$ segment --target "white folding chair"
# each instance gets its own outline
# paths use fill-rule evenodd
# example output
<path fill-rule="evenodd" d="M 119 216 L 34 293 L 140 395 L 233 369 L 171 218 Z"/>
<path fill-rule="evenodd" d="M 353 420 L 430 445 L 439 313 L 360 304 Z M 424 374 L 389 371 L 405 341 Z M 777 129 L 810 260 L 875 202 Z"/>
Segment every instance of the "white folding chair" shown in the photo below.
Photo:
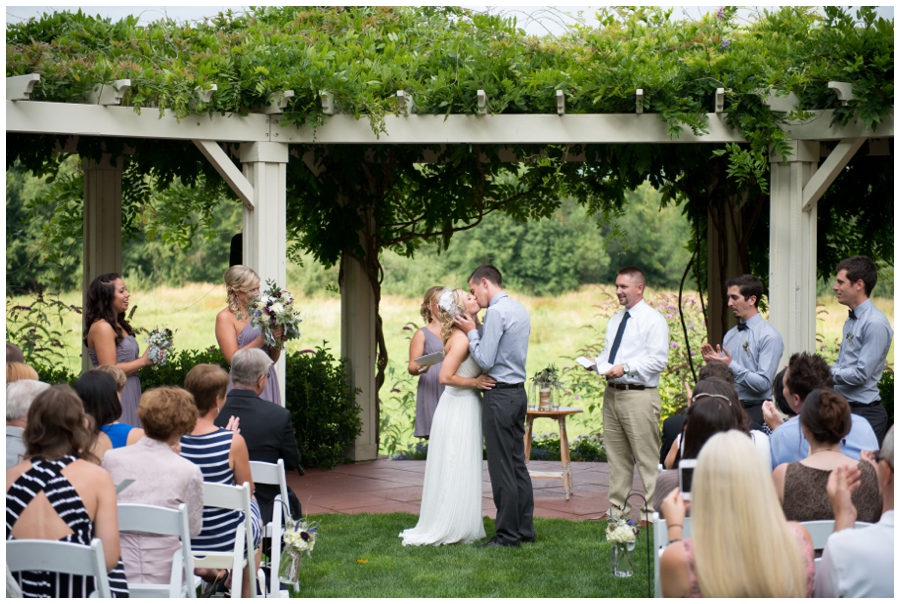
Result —
<path fill-rule="evenodd" d="M 112 598 L 106 567 L 102 543 L 99 538 L 94 538 L 89 546 L 48 540 L 28 539 L 6 541 L 6 561 L 10 572 L 31 571 L 42 571 L 66 573 L 72 575 L 93 576 L 95 580 L 95 590 L 89 597 Z"/>
<path fill-rule="evenodd" d="M 653 517 L 654 549 L 654 597 L 661 598 L 660 570 L 659 569 L 661 555 L 668 542 L 668 534 L 667 525 L 665 519 L 660 518 L 657 512 L 654 512 Z M 690 537 L 690 517 L 685 517 L 682 529 L 682 538 L 686 538 Z"/>
<path fill-rule="evenodd" d="M 237 527 L 234 550 L 229 553 L 192 550 L 193 564 L 195 568 L 232 569 L 232 593 L 238 597 L 241 592 L 243 579 L 243 567 L 249 567 L 249 584 L 251 597 L 256 597 L 256 575 L 253 569 L 255 554 L 253 549 L 249 483 L 245 482 L 240 486 L 217 484 L 204 482 L 204 506 L 235 510 L 244 512 L 244 522 Z"/>
<path fill-rule="evenodd" d="M 129 531 L 149 533 L 157 535 L 167 535 L 180 537 L 182 547 L 173 557 L 169 584 L 146 584 L 128 583 L 129 593 L 131 598 L 192 598 L 196 597 L 196 588 L 198 584 L 195 580 L 193 560 L 191 553 L 190 534 L 187 506 L 182 502 L 177 509 L 150 505 L 121 503 L 117 505 L 119 528 L 120 532 Z"/>
<path fill-rule="evenodd" d="M 264 462 L 250 461 L 251 474 L 255 484 L 279 485 L 280 493 L 274 501 L 272 521 L 265 526 L 264 536 L 271 539 L 272 544 L 269 562 L 267 564 L 269 571 L 269 584 L 265 592 L 268 597 L 289 597 L 289 590 L 281 590 L 278 575 L 280 563 L 284 519 L 282 505 L 289 501 L 288 496 L 286 478 L 283 459 L 278 459 L 276 464 Z M 293 585 L 295 590 L 299 590 L 299 582 Z"/>
<path fill-rule="evenodd" d="M 798 523 L 809 531 L 811 538 L 813 550 L 823 550 L 827 543 L 828 539 L 834 530 L 834 520 L 816 520 L 814 521 L 805 521 Z M 859 527 L 869 526 L 871 523 L 861 522 L 856 522 L 854 526 Z M 814 559 L 816 571 L 822 557 L 817 557 Z"/>

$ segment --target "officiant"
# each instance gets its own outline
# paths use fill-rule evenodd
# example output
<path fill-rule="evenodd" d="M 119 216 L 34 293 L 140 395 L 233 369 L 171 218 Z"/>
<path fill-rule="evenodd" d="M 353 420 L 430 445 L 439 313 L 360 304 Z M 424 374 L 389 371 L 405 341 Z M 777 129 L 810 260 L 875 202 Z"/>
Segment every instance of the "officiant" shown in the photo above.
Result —
<path fill-rule="evenodd" d="M 438 300 L 446 288 L 442 286 L 435 286 L 427 289 L 420 310 L 425 326 L 416 331 L 410 342 L 408 372 L 418 378 L 414 437 L 429 439 L 433 416 L 444 388 L 438 379 L 442 362 L 431 364 L 420 364 L 421 357 L 438 353 L 442 354 L 444 349 L 440 322 L 438 318 L 437 307 Z"/>

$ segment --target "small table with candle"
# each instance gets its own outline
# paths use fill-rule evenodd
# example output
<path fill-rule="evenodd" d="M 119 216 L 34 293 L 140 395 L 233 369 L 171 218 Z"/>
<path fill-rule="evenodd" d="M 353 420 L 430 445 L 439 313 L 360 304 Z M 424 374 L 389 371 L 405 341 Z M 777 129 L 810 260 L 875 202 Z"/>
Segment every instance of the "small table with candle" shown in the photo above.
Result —
<path fill-rule="evenodd" d="M 582 413 L 583 409 L 568 407 L 561 407 L 557 409 L 528 409 L 526 413 L 526 428 L 524 442 L 525 462 L 529 462 L 532 441 L 534 420 L 538 418 L 549 418 L 558 420 L 560 440 L 560 453 L 562 468 L 562 472 L 537 472 L 529 471 L 531 478 L 562 478 L 566 499 L 569 500 L 573 483 L 571 475 L 569 446 L 566 429 L 566 417 L 573 414 Z"/>

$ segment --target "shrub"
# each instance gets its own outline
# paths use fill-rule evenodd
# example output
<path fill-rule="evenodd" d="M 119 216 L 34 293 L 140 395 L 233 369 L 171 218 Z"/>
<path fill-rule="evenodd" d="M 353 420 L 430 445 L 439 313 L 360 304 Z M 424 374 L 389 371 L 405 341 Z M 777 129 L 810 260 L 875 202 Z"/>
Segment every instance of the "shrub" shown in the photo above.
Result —
<path fill-rule="evenodd" d="M 878 384 L 882 404 L 886 409 L 888 416 L 888 428 L 894 423 L 893 403 L 894 397 L 894 373 L 893 369 L 886 367 Z"/>
<path fill-rule="evenodd" d="M 344 452 L 362 431 L 362 421 L 359 416 L 360 408 L 356 401 L 356 394 L 360 391 L 350 386 L 346 359 L 337 360 L 322 346 L 313 351 L 301 351 L 288 354 L 286 361 L 286 407 L 290 410 L 299 448 L 304 465 L 329 469 L 345 461 Z"/>

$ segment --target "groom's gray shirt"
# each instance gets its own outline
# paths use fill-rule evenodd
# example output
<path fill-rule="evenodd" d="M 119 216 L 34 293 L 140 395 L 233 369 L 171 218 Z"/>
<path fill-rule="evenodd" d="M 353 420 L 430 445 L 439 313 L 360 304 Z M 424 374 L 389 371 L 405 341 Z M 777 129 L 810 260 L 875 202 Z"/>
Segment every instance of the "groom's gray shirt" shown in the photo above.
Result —
<path fill-rule="evenodd" d="M 525 366 L 530 330 L 530 317 L 523 305 L 509 298 L 503 291 L 493 297 L 485 314 L 483 328 L 479 330 L 474 329 L 467 333 L 470 343 L 470 353 L 477 363 L 484 371 L 498 382 L 513 383 L 522 383 L 526 380 Z"/>

